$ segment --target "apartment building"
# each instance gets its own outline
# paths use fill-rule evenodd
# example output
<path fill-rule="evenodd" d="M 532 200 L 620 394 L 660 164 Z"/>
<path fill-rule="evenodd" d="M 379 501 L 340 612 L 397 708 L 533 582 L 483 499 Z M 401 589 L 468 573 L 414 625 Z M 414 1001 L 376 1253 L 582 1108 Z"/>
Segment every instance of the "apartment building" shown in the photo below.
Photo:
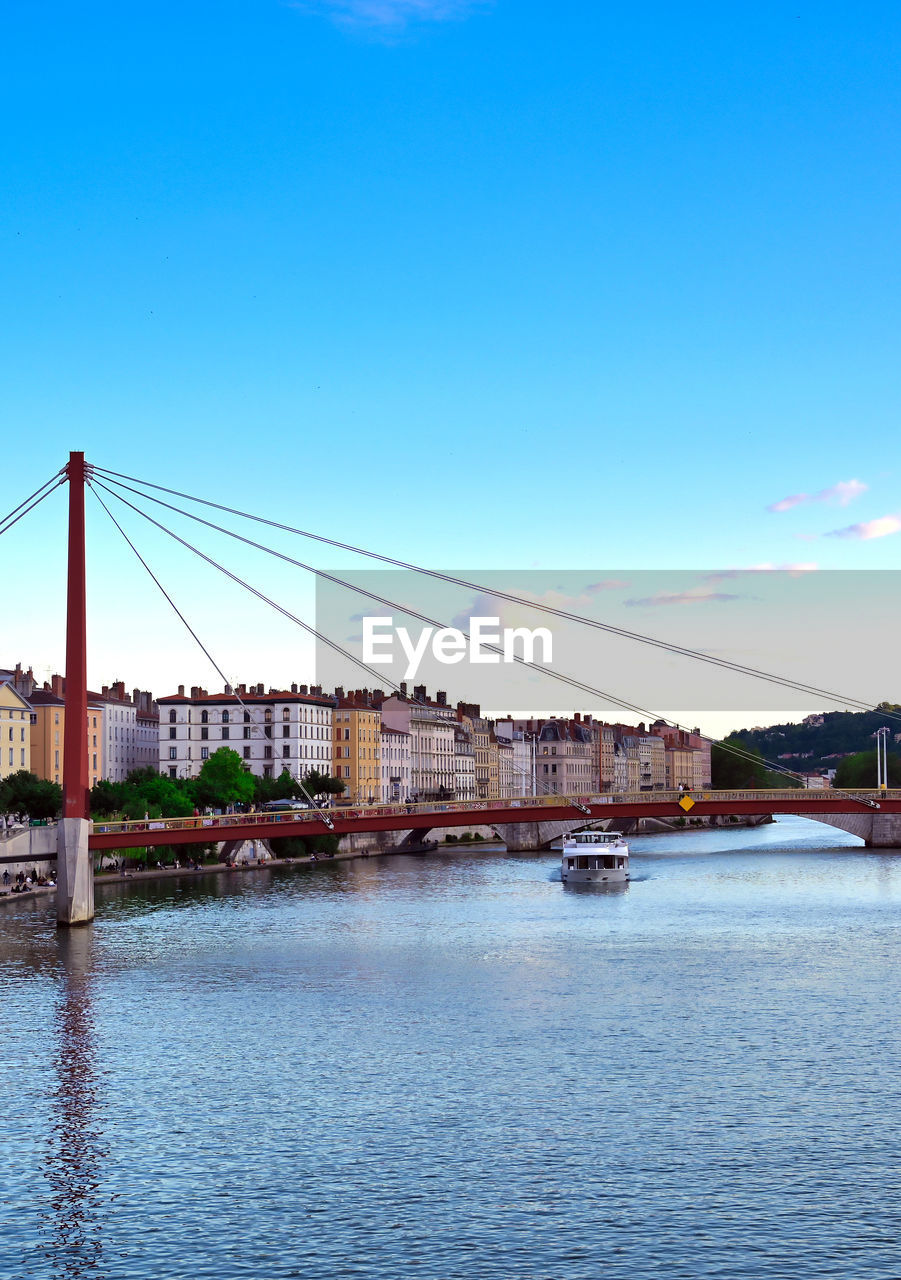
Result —
<path fill-rule="evenodd" d="M 158 768 L 171 777 L 195 777 L 208 757 L 223 746 L 239 753 L 249 771 L 260 777 L 276 777 L 285 769 L 297 780 L 313 770 L 332 775 L 333 719 L 334 699 L 322 695 L 320 687 L 293 684 L 289 690 L 266 690 L 263 684 L 240 685 L 234 690 L 229 686 L 219 695 L 194 686 L 186 696 L 184 685 L 176 693 L 159 699 Z"/>
<path fill-rule="evenodd" d="M 373 703 L 372 694 L 367 690 L 355 690 L 345 695 L 343 688 L 335 690 L 336 706 L 333 713 L 333 764 L 335 775 L 345 783 L 344 798 L 356 803 L 379 803 L 382 794 L 381 737 L 381 712 Z"/>

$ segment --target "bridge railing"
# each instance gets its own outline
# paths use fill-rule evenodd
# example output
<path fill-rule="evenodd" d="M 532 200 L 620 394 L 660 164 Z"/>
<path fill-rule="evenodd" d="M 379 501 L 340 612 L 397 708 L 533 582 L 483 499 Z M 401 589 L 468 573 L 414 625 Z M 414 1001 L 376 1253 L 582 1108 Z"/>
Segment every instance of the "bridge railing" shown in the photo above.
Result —
<path fill-rule="evenodd" d="M 339 805 L 327 810 L 331 817 L 360 819 L 390 816 L 456 812 L 468 815 L 483 812 L 497 822 L 499 810 L 509 822 L 517 822 L 517 809 L 555 809 L 581 806 L 596 809 L 608 805 L 677 803 L 687 797 L 694 801 L 741 802 L 763 802 L 763 808 L 772 803 L 797 802 L 799 807 L 812 808 L 836 798 L 836 793 L 829 790 L 789 789 L 720 791 L 722 790 L 613 792 L 573 795 L 551 795 L 393 804 Z M 192 829 L 209 829 L 211 841 L 221 839 L 220 833 L 235 827 L 275 828 L 287 824 L 321 823 L 320 811 L 312 810 L 286 810 L 120 821 L 98 821 L 93 824 L 94 832 L 107 834 L 149 832 L 157 841 L 160 832 Z M 842 791 L 841 795 L 865 799 L 901 799 L 901 789 L 880 792 L 873 790 Z M 604 814 L 593 813 L 594 818 Z"/>

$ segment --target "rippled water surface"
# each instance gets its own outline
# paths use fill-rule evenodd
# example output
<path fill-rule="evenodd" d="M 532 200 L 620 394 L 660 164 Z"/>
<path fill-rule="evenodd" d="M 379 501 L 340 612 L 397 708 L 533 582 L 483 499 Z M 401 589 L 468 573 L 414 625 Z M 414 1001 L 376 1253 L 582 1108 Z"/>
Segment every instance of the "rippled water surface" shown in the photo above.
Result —
<path fill-rule="evenodd" d="M 93 927 L 57 933 L 48 900 L 20 901 L 0 909 L 2 1168 L 0 1183 L 0 1277 L 390 1277 L 579 1280 L 658 1277 L 899 1277 L 898 1139 L 901 859 L 797 818 L 765 828 L 633 840 L 633 883 L 623 892 L 578 891 L 560 885 L 557 854 L 396 858 L 101 889 Z"/>

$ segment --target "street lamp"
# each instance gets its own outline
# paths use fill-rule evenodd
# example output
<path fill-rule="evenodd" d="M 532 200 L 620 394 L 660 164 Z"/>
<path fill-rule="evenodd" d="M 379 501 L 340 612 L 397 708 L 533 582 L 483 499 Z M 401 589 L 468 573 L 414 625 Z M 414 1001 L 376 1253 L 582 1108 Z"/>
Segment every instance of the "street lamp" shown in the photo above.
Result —
<path fill-rule="evenodd" d="M 890 732 L 888 727 L 883 726 L 876 731 L 877 763 L 877 789 L 884 792 L 887 788 L 887 737 Z"/>

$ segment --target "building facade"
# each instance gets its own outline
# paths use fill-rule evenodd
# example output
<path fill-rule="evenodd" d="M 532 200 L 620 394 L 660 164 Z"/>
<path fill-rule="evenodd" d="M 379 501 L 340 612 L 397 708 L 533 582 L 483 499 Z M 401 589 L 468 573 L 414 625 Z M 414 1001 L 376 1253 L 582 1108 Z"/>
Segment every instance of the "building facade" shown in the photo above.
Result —
<path fill-rule="evenodd" d="M 261 683 L 249 687 L 242 685 L 215 695 L 194 686 L 188 696 L 181 685 L 177 694 L 159 698 L 158 768 L 170 777 L 196 777 L 205 761 L 222 746 L 236 751 L 249 771 L 260 777 L 276 777 L 285 770 L 297 781 L 312 771 L 332 776 L 333 699 L 323 696 L 317 686 L 309 693 L 306 686 L 292 685 L 290 690 L 265 690 Z"/>
<path fill-rule="evenodd" d="M 333 715 L 333 766 L 335 774 L 346 784 L 343 799 L 356 803 L 379 803 L 382 793 L 381 736 L 381 714 L 368 690 L 354 691 L 346 696 L 340 688 L 335 695 L 336 705 Z"/>

